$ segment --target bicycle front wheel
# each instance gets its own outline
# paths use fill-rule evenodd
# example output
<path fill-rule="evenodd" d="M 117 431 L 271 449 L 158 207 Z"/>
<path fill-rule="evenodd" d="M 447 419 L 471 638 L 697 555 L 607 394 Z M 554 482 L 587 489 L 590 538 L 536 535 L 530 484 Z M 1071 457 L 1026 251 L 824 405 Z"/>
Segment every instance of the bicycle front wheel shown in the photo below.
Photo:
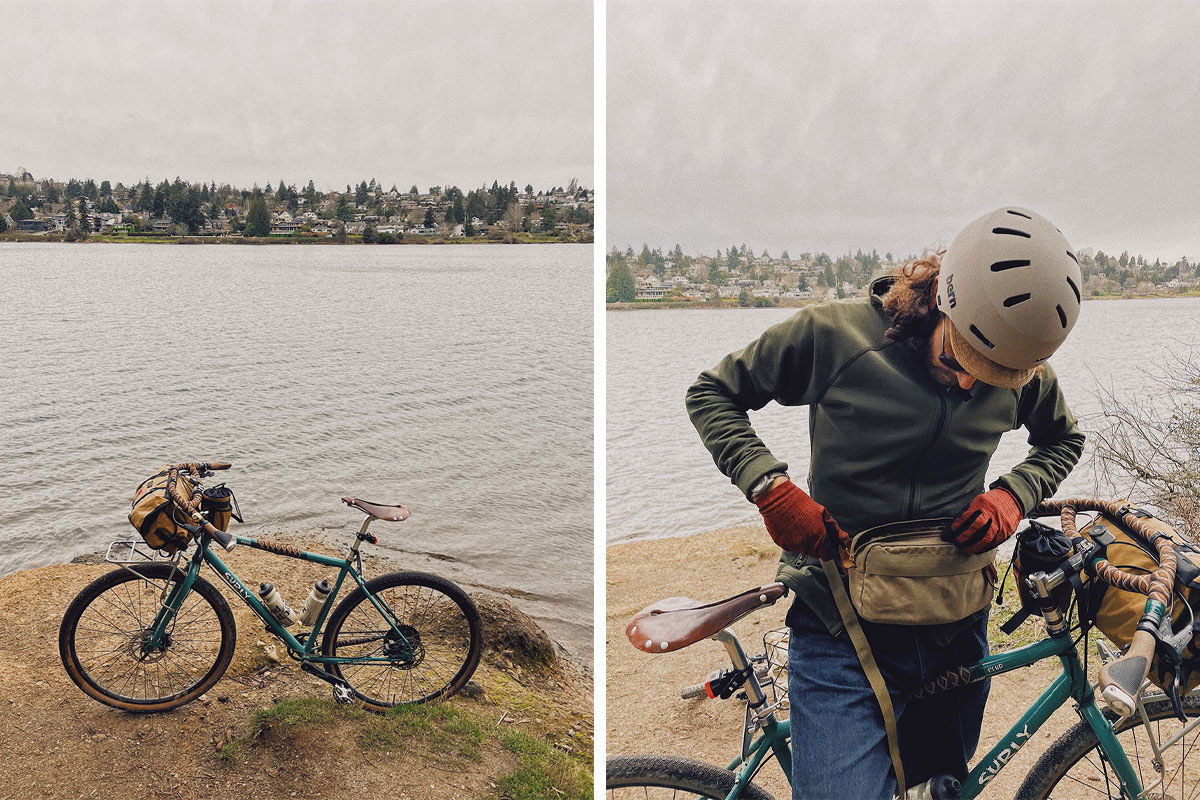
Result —
<path fill-rule="evenodd" d="M 429 702 L 451 696 L 464 686 L 477 668 L 483 649 L 482 623 L 476 605 L 460 587 L 442 577 L 418 572 L 395 572 L 375 578 L 346 597 L 333 611 L 322 641 L 322 655 L 350 660 L 325 664 L 329 671 L 345 680 L 359 701 L 369 708 L 383 710 L 401 704 Z"/>
<path fill-rule="evenodd" d="M 1184 696 L 1183 708 L 1187 721 L 1178 720 L 1168 699 L 1146 702 L 1150 728 L 1148 732 L 1140 715 L 1136 714 L 1116 725 L 1114 731 L 1149 798 L 1200 798 L 1200 713 L 1200 698 L 1193 694 Z M 1017 796 L 1023 800 L 1073 800 L 1077 798 L 1123 798 L 1121 788 L 1111 767 L 1101 754 L 1095 734 L 1087 723 L 1081 721 L 1066 732 L 1041 756 L 1020 788 Z M 1161 752 L 1161 762 L 1153 749 L 1150 733 Z M 1161 776 L 1156 766 L 1159 762 L 1163 769 Z M 1110 720 L 1116 718 L 1106 712 Z"/>
<path fill-rule="evenodd" d="M 226 601 L 214 586 L 198 576 L 168 627 L 160 645 L 152 650 L 146 648 L 162 600 L 184 575 L 165 564 L 119 569 L 101 576 L 84 588 L 68 607 L 59 629 L 59 653 L 69 677 L 88 695 L 111 707 L 134 712 L 157 712 L 173 709 L 200 696 L 218 681 L 233 657 L 236 635 L 234 619 Z"/>
<path fill-rule="evenodd" d="M 681 757 L 640 755 L 608 758 L 606 765 L 606 797 L 610 800 L 669 800 L 688 798 L 702 798 L 706 800 L 724 800 L 733 788 L 736 778 L 735 773 L 695 760 Z M 741 800 L 774 800 L 769 794 L 754 784 L 749 782 L 737 796 Z"/>

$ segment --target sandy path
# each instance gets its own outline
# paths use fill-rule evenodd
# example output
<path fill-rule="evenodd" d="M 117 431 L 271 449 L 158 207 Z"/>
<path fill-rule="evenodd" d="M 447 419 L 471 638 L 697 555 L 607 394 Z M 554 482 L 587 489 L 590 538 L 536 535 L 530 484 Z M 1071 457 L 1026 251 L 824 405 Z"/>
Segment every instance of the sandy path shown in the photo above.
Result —
<path fill-rule="evenodd" d="M 710 670 L 729 665 L 722 646 L 707 640 L 675 653 L 654 655 L 640 653 L 626 642 L 623 631 L 630 615 L 660 598 L 683 595 L 709 602 L 773 580 L 778 552 L 760 526 L 745 526 L 687 537 L 621 544 L 607 548 L 607 728 L 608 754 L 661 753 L 692 756 L 710 762 L 726 763 L 738 753 L 743 706 L 734 701 L 680 700 L 680 687 L 703 681 Z M 986 753 L 1053 678 L 1058 668 L 1050 661 L 994 678 L 979 753 Z M 1050 743 L 1079 718 L 1068 705 L 1060 709 L 1025 748 L 1021 750 L 982 796 L 986 798 L 1011 798 L 1028 770 Z M 742 620 L 733 628 L 749 651 L 761 652 L 763 633 L 783 625 L 788 600 Z M 769 766 L 759 781 L 779 799 L 790 796 L 777 768 Z"/>

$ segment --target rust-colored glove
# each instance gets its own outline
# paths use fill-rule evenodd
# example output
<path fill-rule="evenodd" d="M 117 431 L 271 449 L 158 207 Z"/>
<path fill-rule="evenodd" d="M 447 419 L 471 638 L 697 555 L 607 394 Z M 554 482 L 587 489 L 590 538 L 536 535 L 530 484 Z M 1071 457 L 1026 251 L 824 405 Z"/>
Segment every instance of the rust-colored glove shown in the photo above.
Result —
<path fill-rule="evenodd" d="M 1012 536 L 1023 517 L 1023 512 L 1015 496 L 1006 489 L 997 487 L 975 497 L 969 505 L 940 535 L 944 542 L 956 544 L 964 552 L 977 554 L 996 547 Z"/>
<path fill-rule="evenodd" d="M 841 547 L 848 547 L 849 535 L 843 531 L 827 510 L 791 481 L 786 480 L 763 493 L 754 500 L 764 519 L 767 530 L 773 541 L 783 549 L 821 558 L 835 558 L 836 554 L 829 543 L 831 538 Z"/>

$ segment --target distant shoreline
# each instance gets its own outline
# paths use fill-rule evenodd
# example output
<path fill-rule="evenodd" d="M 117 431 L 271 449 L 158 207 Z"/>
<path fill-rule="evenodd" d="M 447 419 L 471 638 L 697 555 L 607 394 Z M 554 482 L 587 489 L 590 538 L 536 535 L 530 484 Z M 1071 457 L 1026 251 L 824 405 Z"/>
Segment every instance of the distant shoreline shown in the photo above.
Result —
<path fill-rule="evenodd" d="M 824 302 L 836 298 L 828 298 L 824 300 L 809 300 L 789 298 L 768 306 L 741 306 L 735 298 L 719 302 L 705 301 L 690 302 L 686 301 L 666 302 L 659 301 L 606 303 L 605 310 L 620 312 L 646 310 L 755 310 L 789 308 L 799 308 Z M 1109 301 L 1133 299 L 1161 299 L 1196 298 L 1200 297 L 1200 289 L 1179 293 L 1141 293 L 1135 294 L 1115 293 L 1103 295 L 1082 297 L 1083 301 Z"/>
<path fill-rule="evenodd" d="M 0 242 L 90 244 L 215 245 L 241 245 L 262 246 L 285 245 L 314 245 L 327 246 L 358 245 L 388 247 L 400 245 L 492 245 L 515 244 L 590 244 L 594 241 L 590 235 L 573 238 L 547 237 L 524 234 L 510 234 L 502 238 L 472 237 L 449 238 L 412 236 L 389 244 L 363 243 L 358 235 L 347 236 L 347 241 L 339 242 L 330 237 L 217 237 L 195 236 L 121 236 L 93 235 L 76 242 L 67 242 L 64 234 L 2 233 L 0 237 Z"/>

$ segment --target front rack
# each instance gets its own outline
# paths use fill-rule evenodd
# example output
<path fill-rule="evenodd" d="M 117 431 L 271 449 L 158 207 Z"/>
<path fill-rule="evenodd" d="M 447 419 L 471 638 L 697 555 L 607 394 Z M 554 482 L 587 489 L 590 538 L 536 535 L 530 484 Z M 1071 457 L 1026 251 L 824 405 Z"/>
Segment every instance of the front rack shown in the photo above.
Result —
<path fill-rule="evenodd" d="M 149 563 L 170 563 L 178 559 L 179 554 L 169 554 L 162 551 L 152 549 L 143 540 L 123 540 L 111 542 L 104 557 L 105 561 L 119 566 L 144 564 Z"/>

